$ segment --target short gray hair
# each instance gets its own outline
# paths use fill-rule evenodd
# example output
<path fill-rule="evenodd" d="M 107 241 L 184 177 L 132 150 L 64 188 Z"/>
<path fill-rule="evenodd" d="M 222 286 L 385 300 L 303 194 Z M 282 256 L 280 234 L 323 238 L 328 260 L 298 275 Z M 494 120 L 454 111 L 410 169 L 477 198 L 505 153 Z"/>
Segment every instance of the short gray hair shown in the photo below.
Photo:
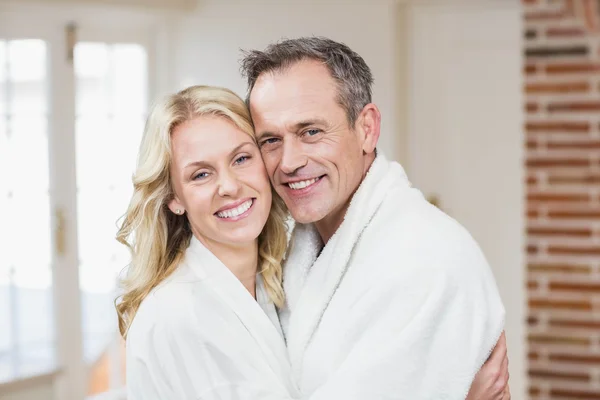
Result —
<path fill-rule="evenodd" d="M 301 38 L 284 40 L 270 45 L 263 51 L 256 50 L 244 51 L 241 66 L 242 75 L 247 78 L 248 88 L 246 102 L 249 106 L 251 92 L 259 76 L 264 73 L 280 71 L 302 60 L 315 60 L 323 62 L 338 85 L 338 103 L 345 109 L 349 123 L 353 126 L 365 105 L 371 103 L 373 78 L 371 71 L 363 58 L 344 44 L 322 37 L 303 37 Z"/>

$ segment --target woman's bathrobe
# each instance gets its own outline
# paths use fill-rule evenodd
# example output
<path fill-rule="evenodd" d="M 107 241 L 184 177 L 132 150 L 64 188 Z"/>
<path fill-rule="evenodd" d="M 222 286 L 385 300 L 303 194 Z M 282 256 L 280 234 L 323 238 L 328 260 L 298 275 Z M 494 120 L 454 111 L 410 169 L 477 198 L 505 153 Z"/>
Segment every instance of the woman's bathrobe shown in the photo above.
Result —
<path fill-rule="evenodd" d="M 293 375 L 304 398 L 314 400 L 364 400 L 393 399 L 420 400 L 464 399 L 475 375 L 491 352 L 503 329 L 504 310 L 491 270 L 477 244 L 463 227 L 428 202 L 417 189 L 412 188 L 401 166 L 378 155 L 352 200 L 343 223 L 324 248 L 314 226 L 297 224 L 292 235 L 290 252 L 284 268 L 284 284 L 288 305 L 279 312 L 287 343 Z"/>
<path fill-rule="evenodd" d="M 216 257 L 194 238 L 186 252 L 184 260 L 175 273 L 161 284 L 142 302 L 128 334 L 126 346 L 128 400 L 279 400 L 297 397 L 296 386 L 292 381 L 288 358 L 275 308 L 269 301 L 261 280 L 257 279 L 257 302 L 242 284 Z"/>

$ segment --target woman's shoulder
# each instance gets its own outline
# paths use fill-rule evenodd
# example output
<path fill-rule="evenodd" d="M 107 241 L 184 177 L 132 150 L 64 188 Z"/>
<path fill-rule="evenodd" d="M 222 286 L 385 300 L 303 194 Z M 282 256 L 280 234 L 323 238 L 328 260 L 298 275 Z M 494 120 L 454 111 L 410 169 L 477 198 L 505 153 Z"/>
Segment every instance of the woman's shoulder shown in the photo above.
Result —
<path fill-rule="evenodd" d="M 194 292 L 198 290 L 198 281 L 192 276 L 186 273 L 184 264 L 177 271 L 154 288 L 141 303 L 132 322 L 128 336 L 145 335 L 151 331 L 171 329 L 173 326 L 182 327 L 191 323 L 189 316 L 194 303 L 193 299 Z"/>

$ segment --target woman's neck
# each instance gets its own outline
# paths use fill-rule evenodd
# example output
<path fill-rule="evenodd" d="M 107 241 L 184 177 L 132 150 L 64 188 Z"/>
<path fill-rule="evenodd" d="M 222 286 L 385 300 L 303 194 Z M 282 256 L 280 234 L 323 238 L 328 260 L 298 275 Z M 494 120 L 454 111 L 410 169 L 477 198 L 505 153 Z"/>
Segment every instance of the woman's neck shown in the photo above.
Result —
<path fill-rule="evenodd" d="M 204 240 L 204 238 L 198 237 L 201 242 L 235 275 L 251 294 L 256 299 L 256 279 L 258 260 L 258 240 L 251 243 L 240 245 L 231 245 Z"/>

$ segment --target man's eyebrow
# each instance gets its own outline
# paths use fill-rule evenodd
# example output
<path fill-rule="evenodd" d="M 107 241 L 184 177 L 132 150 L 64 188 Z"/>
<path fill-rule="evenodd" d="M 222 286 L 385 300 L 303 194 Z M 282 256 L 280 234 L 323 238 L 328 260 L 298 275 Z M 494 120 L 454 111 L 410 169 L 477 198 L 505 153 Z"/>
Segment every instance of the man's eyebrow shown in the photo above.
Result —
<path fill-rule="evenodd" d="M 327 125 L 327 123 L 324 119 L 318 118 L 313 118 L 315 119 L 310 119 L 297 122 L 294 124 L 292 126 L 295 131 L 297 131 L 312 125 Z"/>
<path fill-rule="evenodd" d="M 278 136 L 274 133 L 269 131 L 264 131 L 266 132 L 261 132 L 256 134 L 256 140 L 257 142 L 261 140 L 262 138 L 267 137 L 274 136 Z"/>
<path fill-rule="evenodd" d="M 291 125 L 291 129 L 296 132 L 301 130 L 309 126 L 315 125 L 328 126 L 327 121 L 321 118 L 312 118 L 314 119 L 309 119 L 296 122 Z M 258 142 L 265 137 L 278 136 L 282 135 L 269 131 L 263 131 L 265 132 L 256 133 L 256 138 Z"/>

